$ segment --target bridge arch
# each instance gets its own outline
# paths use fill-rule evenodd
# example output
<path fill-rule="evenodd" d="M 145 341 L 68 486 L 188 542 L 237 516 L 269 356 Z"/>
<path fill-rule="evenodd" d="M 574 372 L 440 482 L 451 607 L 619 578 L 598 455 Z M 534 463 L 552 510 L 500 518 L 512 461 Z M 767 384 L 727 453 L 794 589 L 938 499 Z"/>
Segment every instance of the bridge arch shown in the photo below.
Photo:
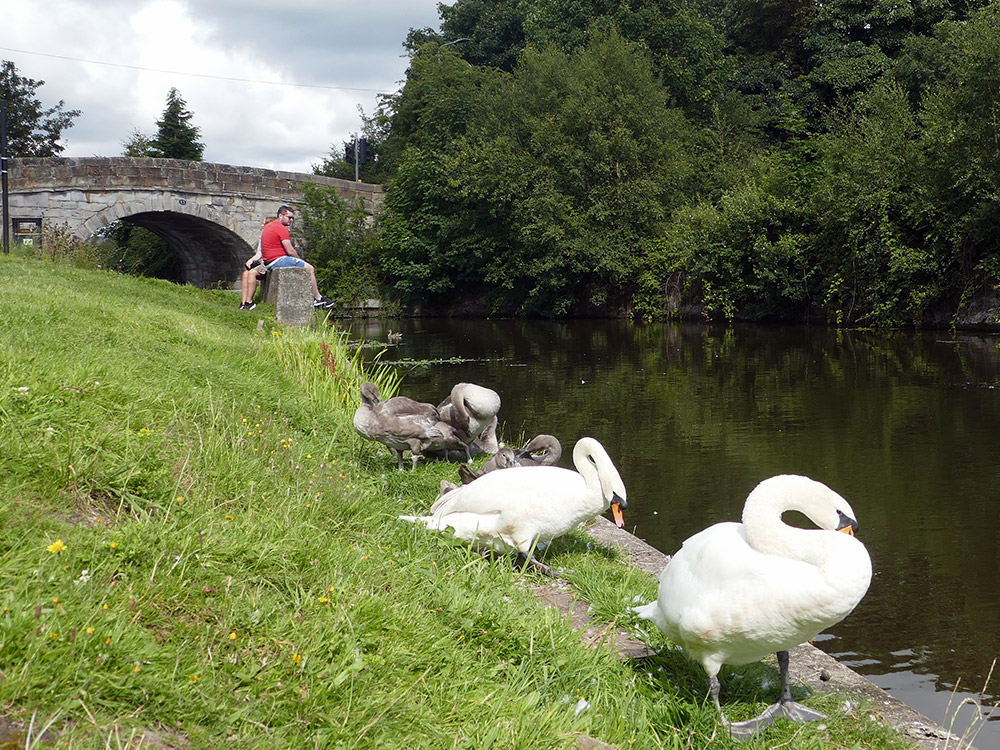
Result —
<path fill-rule="evenodd" d="M 183 282 L 202 287 L 235 284 L 242 269 L 241 264 L 256 245 L 263 219 L 274 215 L 279 204 L 302 205 L 304 183 L 315 183 L 334 187 L 342 198 L 361 202 L 372 216 L 381 209 L 383 187 L 313 175 L 183 160 L 121 157 L 92 157 L 88 158 L 22 158 L 9 160 L 10 219 L 41 218 L 44 226 L 65 225 L 74 236 L 85 240 L 110 223 L 122 220 L 144 228 L 163 238 L 178 257 Z"/>

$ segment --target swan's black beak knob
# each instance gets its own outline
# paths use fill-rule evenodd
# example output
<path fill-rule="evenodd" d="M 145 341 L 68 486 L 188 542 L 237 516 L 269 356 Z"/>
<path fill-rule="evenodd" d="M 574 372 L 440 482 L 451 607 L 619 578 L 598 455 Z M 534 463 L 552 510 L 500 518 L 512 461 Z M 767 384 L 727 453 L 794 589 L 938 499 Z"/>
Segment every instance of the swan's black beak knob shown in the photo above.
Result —
<path fill-rule="evenodd" d="M 840 524 L 836 530 L 848 534 L 852 536 L 856 536 L 858 529 L 857 521 L 843 513 L 838 511 Z"/>

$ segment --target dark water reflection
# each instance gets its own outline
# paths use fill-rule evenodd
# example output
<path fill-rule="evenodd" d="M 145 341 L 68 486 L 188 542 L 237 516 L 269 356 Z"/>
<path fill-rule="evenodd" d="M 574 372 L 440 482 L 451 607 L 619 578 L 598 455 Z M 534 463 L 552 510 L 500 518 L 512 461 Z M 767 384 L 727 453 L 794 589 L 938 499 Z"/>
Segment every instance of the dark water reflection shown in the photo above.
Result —
<path fill-rule="evenodd" d="M 355 324 L 354 334 L 383 342 L 388 328 L 404 331 L 403 344 L 386 353 L 394 360 L 463 359 L 462 363 L 405 366 L 404 394 L 437 403 L 460 379 L 487 385 L 502 394 L 501 437 L 512 443 L 548 431 L 568 446 L 583 435 L 593 435 L 607 447 L 629 488 L 629 527 L 659 549 L 672 553 L 687 536 L 714 522 L 738 519 L 745 496 L 762 479 L 778 473 L 803 473 L 830 485 L 853 503 L 876 570 L 871 589 L 856 612 L 826 635 L 819 645 L 934 720 L 943 722 L 950 693 L 961 679 L 958 696 L 977 696 L 1000 649 L 1000 496 L 993 483 L 1000 456 L 1000 338 L 947 333 L 845 332 L 799 327 L 712 327 L 676 324 L 637 327 L 618 321 L 526 322 L 419 319 Z M 980 747 L 1000 747 L 1000 721 L 993 721 L 979 735 Z M 1000 673 L 988 685 L 986 702 L 996 702 Z"/>

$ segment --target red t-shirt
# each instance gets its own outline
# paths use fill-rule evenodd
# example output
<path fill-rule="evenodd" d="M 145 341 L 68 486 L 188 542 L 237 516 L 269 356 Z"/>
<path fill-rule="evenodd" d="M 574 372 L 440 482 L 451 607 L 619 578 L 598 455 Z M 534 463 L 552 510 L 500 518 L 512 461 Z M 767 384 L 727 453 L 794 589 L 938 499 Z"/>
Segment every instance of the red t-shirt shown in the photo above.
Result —
<path fill-rule="evenodd" d="M 282 244 L 282 240 L 286 239 L 290 239 L 290 233 L 286 226 L 282 224 L 280 220 L 275 220 L 265 225 L 262 231 L 261 238 L 261 249 L 263 262 L 267 264 L 283 256 L 288 254 Z"/>

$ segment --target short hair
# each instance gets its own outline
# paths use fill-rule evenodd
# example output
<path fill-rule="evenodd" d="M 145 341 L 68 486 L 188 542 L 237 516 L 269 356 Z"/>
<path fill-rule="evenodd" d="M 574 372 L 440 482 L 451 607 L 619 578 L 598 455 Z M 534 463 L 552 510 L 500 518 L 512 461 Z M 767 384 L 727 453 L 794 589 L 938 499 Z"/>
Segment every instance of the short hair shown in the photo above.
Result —
<path fill-rule="evenodd" d="M 277 216 L 279 217 L 284 214 L 295 213 L 295 209 L 286 205 L 282 205 L 277 211 Z"/>

